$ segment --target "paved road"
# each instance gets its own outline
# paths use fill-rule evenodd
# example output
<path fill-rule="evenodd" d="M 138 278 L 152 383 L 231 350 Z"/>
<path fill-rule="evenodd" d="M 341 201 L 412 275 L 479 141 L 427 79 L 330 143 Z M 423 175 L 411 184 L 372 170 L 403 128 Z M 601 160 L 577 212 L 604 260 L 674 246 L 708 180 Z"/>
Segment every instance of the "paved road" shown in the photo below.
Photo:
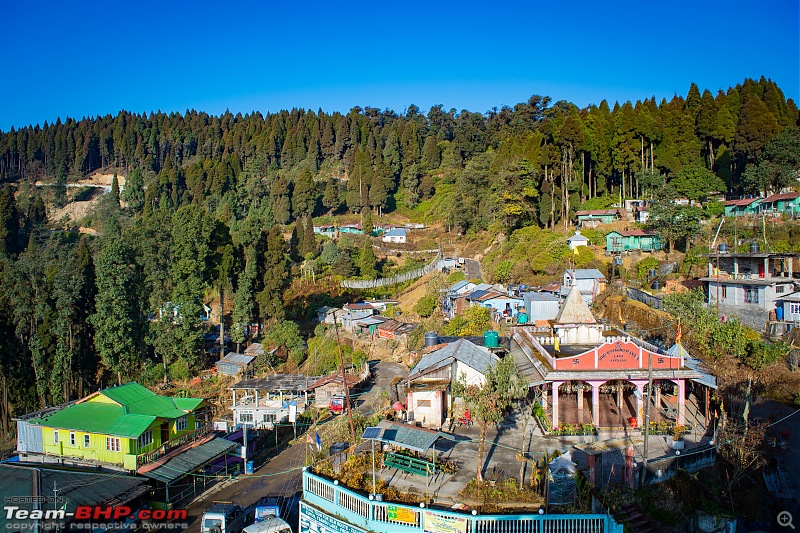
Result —
<path fill-rule="evenodd" d="M 365 413 L 372 411 L 376 406 L 376 402 L 380 397 L 383 392 L 391 399 L 394 398 L 391 385 L 396 378 L 404 378 L 408 376 L 409 372 L 408 368 L 404 365 L 399 363 L 388 361 L 379 361 L 372 367 L 373 379 L 370 386 L 360 393 L 356 402 L 358 411 Z M 405 399 L 401 397 L 400 401 L 405 403 Z"/>

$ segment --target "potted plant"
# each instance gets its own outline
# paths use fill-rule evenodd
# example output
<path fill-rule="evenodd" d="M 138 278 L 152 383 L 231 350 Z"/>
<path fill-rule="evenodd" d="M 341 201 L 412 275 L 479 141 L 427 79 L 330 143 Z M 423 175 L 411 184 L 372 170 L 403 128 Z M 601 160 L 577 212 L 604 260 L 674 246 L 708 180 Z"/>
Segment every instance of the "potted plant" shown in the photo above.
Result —
<path fill-rule="evenodd" d="M 671 449 L 678 450 L 683 450 L 685 445 L 684 436 L 687 430 L 686 426 L 682 425 L 675 425 L 672 429 L 670 437 L 667 442 Z"/>

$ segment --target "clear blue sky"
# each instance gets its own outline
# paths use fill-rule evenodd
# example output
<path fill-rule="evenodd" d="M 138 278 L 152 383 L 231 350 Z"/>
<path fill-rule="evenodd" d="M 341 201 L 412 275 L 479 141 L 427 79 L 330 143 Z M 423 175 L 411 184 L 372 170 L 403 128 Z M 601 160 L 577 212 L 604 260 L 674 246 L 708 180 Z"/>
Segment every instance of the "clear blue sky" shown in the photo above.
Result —
<path fill-rule="evenodd" d="M 37 2 L 6 0 L 3 5 L 2 37 L 5 45 L 0 82 L 0 130 L 63 118 L 115 114 L 122 109 L 138 112 L 201 110 L 209 113 L 271 111 L 294 107 L 346 111 L 354 106 L 388 108 L 401 112 L 412 102 L 427 112 L 431 105 L 482 112 L 526 100 L 535 93 L 583 106 L 606 98 L 610 102 L 686 94 L 691 81 L 714 92 L 742 82 L 745 77 L 770 77 L 796 102 L 800 93 L 799 0 L 732 1 L 720 3 L 681 0 L 668 2 L 485 2 L 399 2 L 205 1 Z"/>

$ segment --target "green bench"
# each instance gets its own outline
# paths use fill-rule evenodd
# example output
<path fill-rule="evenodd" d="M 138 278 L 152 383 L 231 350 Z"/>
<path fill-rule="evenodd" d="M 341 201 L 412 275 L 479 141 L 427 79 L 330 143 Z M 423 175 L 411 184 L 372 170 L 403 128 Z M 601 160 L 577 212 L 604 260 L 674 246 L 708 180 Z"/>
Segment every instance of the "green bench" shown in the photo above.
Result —
<path fill-rule="evenodd" d="M 437 473 L 437 469 L 434 463 L 424 460 L 411 457 L 405 455 L 388 452 L 384 453 L 384 466 L 395 468 L 408 473 L 425 476 L 430 476 Z"/>

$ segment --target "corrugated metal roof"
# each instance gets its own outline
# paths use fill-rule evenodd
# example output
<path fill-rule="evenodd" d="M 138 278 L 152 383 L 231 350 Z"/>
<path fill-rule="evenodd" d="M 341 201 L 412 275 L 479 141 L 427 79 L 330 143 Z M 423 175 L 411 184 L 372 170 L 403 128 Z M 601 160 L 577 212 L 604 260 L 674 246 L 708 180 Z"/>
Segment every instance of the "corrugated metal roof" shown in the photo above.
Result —
<path fill-rule="evenodd" d="M 308 386 L 308 390 L 313 390 L 329 383 L 335 383 L 342 384 L 342 378 L 340 373 L 335 373 L 323 377 Z M 352 388 L 359 384 L 361 380 L 360 377 L 352 374 L 346 374 L 348 388 Z"/>
<path fill-rule="evenodd" d="M 119 505 L 131 502 L 149 490 L 149 485 L 146 479 L 117 473 L 113 474 L 59 469 L 37 464 L 36 466 L 22 463 L 0 465 L 0 500 L 7 502 L 12 501 L 21 509 L 30 510 L 34 508 L 33 496 L 52 496 L 53 487 L 58 488 L 58 496 L 63 499 L 63 503 L 59 502 L 58 507 L 65 506 L 66 513 L 74 513 L 78 505 Z M 34 481 L 37 474 L 39 478 L 38 485 L 44 494 L 34 492 Z M 0 529 L 6 529 L 6 516 L 4 512 L 0 517 Z M 53 507 L 42 506 L 48 509 Z"/>
<path fill-rule="evenodd" d="M 526 301 L 535 301 L 554 302 L 558 302 L 559 298 L 550 293 L 540 292 L 533 292 L 529 293 L 525 293 L 522 298 Z"/>
<path fill-rule="evenodd" d="M 451 292 L 453 292 L 457 291 L 470 283 L 469 281 L 465 280 L 461 280 L 453 285 L 447 289 Z"/>
<path fill-rule="evenodd" d="M 221 455 L 228 450 L 238 445 L 234 442 L 220 438 L 215 438 L 210 441 L 195 447 L 187 449 L 181 453 L 176 455 L 160 466 L 154 469 L 144 473 L 142 475 L 148 478 L 157 480 L 168 484 L 182 477 L 211 460 Z"/>
<path fill-rule="evenodd" d="M 151 415 L 125 414 L 122 408 L 116 405 L 92 402 L 87 402 L 74 405 L 41 418 L 31 419 L 28 423 L 53 428 L 83 431 L 91 433 L 136 438 L 141 435 L 158 417 Z"/>
<path fill-rule="evenodd" d="M 496 363 L 499 359 L 496 355 L 487 349 L 479 346 L 466 339 L 461 339 L 447 344 L 442 348 L 424 355 L 412 371 L 409 380 L 420 374 L 428 369 L 437 365 L 444 360 L 451 357 L 467 365 L 481 373 L 485 373 L 490 366 Z"/>
<path fill-rule="evenodd" d="M 251 363 L 255 358 L 254 356 L 246 355 L 230 352 L 224 358 L 217 362 L 217 364 L 221 363 L 225 363 L 232 364 L 239 366 L 245 366 Z"/>
<path fill-rule="evenodd" d="M 378 427 L 382 429 L 381 433 L 377 440 L 404 448 L 423 453 L 430 449 L 439 438 L 443 438 L 454 440 L 451 435 L 441 432 L 407 425 L 400 423 L 383 420 L 379 422 Z"/>
<path fill-rule="evenodd" d="M 784 193 L 771 195 L 763 199 L 763 203 L 771 203 L 776 201 L 787 200 L 791 200 L 797 198 L 800 194 L 796 192 L 791 192 L 787 193 Z"/>
<path fill-rule="evenodd" d="M 183 410 L 177 407 L 173 398 L 159 395 L 134 382 L 103 390 L 98 392 L 126 408 L 125 413 L 132 414 L 149 415 L 166 418 L 176 418 L 186 414 Z"/>
<path fill-rule="evenodd" d="M 229 387 L 231 389 L 248 389 L 272 391 L 304 391 L 308 389 L 308 384 L 317 379 L 316 377 L 311 377 L 301 374 L 277 374 L 261 378 L 243 380 Z"/>
<path fill-rule="evenodd" d="M 398 237 L 406 237 L 407 235 L 406 230 L 401 228 L 394 228 L 385 233 L 384 237 L 391 237 L 395 236 Z"/>
<path fill-rule="evenodd" d="M 700 373 L 702 377 L 696 378 L 690 378 L 694 381 L 713 389 L 717 389 L 717 381 L 716 377 L 710 374 L 705 364 L 700 360 L 695 358 L 688 353 L 682 345 L 677 343 L 665 352 L 672 357 L 678 357 L 682 355 L 684 359 L 684 366 Z"/>
<path fill-rule="evenodd" d="M 597 269 L 573 269 L 572 271 L 574 279 L 605 279 L 605 276 Z"/>

